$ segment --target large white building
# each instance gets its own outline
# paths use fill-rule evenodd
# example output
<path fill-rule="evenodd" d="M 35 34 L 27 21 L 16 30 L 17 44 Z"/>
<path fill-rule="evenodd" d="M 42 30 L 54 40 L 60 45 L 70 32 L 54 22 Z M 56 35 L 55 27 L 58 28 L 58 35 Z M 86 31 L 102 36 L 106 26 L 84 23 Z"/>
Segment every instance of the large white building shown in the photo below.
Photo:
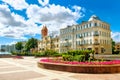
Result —
<path fill-rule="evenodd" d="M 88 21 L 81 22 L 83 23 L 77 25 L 67 26 L 66 28 L 62 29 L 60 29 L 60 50 L 61 54 L 63 52 L 65 52 L 69 50 L 84 50 L 88 49 L 90 50 L 94 50 L 96 54 L 112 54 L 111 36 L 111 34 L 110 25 L 107 23 L 101 20 L 100 19 L 100 18 L 95 15 L 93 15 L 93 17 L 92 15 Z"/>

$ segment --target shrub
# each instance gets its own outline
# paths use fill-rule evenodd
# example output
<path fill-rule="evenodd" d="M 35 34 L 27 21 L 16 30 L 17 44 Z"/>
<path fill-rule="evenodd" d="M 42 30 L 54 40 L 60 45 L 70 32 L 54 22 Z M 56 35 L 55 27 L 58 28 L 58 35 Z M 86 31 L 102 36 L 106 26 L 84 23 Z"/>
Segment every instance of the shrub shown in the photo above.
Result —
<path fill-rule="evenodd" d="M 73 59 L 74 61 L 73 56 L 69 55 L 62 55 L 63 60 L 66 61 L 73 61 Z"/>
<path fill-rule="evenodd" d="M 66 53 L 62 53 L 62 56 L 63 60 L 68 61 L 88 61 L 90 57 L 90 53 L 93 53 L 93 51 L 87 50 L 82 51 L 84 50 L 75 50 L 73 51 L 69 51 Z"/>
<path fill-rule="evenodd" d="M 12 55 L 23 56 L 32 56 L 36 55 L 29 52 L 24 51 L 22 52 L 12 52 L 11 51 Z"/>
<path fill-rule="evenodd" d="M 84 61 L 85 61 L 85 56 L 83 55 L 76 55 L 78 56 L 74 56 L 74 60 L 79 62 Z"/>
<path fill-rule="evenodd" d="M 67 54 L 73 56 L 77 55 L 76 54 L 76 52 L 74 51 L 68 51 Z"/>
<path fill-rule="evenodd" d="M 86 61 L 89 60 L 90 56 L 90 53 L 89 52 L 85 52 L 84 55 Z"/>
<path fill-rule="evenodd" d="M 35 52 L 35 57 L 44 57 L 46 55 L 44 53 L 40 52 L 36 53 Z"/>
<path fill-rule="evenodd" d="M 115 51 L 111 54 L 119 54 L 120 52 L 120 51 Z"/>
<path fill-rule="evenodd" d="M 52 57 L 59 57 L 63 55 L 59 53 L 57 54 L 53 54 Z"/>
<path fill-rule="evenodd" d="M 13 55 L 17 55 L 17 52 L 11 51 L 12 56 Z"/>

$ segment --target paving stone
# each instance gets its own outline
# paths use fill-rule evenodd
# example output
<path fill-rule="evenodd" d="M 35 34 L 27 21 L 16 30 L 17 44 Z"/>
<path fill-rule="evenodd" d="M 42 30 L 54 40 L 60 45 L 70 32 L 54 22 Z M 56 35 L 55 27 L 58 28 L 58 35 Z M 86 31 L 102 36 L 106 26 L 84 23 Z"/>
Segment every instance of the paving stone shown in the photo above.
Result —
<path fill-rule="evenodd" d="M 59 79 L 50 79 L 53 80 L 61 80 Z"/>
<path fill-rule="evenodd" d="M 35 78 L 42 77 L 46 76 L 45 75 L 37 73 L 33 71 L 27 71 L 25 72 L 19 72 L 7 74 L 1 74 L 0 76 L 0 80 L 25 80 Z"/>
<path fill-rule="evenodd" d="M 13 71 L 20 70 L 26 70 L 24 68 L 18 67 L 9 67 L 7 68 L 0 68 L 0 73 L 3 72 Z"/>
<path fill-rule="evenodd" d="M 76 74 L 73 75 L 71 76 L 70 77 L 81 80 L 120 80 L 120 76 L 119 79 L 116 75 L 115 77 L 114 74 L 81 74 L 83 75 L 79 74 L 74 75 Z"/>
<path fill-rule="evenodd" d="M 2 62 L 1 64 L 0 62 L 0 66 L 3 65 L 10 65 L 10 64 Z"/>

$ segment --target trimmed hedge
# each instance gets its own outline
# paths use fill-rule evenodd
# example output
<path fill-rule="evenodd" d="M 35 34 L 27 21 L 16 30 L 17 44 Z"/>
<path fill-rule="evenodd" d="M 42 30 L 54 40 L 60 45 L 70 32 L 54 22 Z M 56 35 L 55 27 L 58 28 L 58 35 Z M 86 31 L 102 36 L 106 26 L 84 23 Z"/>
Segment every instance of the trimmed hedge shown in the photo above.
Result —
<path fill-rule="evenodd" d="M 83 61 L 87 61 L 91 59 L 89 59 L 90 57 L 90 53 L 91 53 L 95 52 L 91 50 L 92 51 L 88 50 L 83 50 L 85 51 L 81 50 L 77 50 L 73 51 L 69 51 L 66 53 L 62 53 L 62 59 L 65 61 L 80 61 L 78 62 Z"/>
<path fill-rule="evenodd" d="M 12 55 L 23 56 L 33 56 L 36 55 L 28 52 L 12 52 L 11 51 Z"/>
<path fill-rule="evenodd" d="M 12 55 L 25 56 L 29 56 L 42 57 L 58 57 L 62 55 L 57 52 L 53 50 L 45 50 L 47 51 L 33 53 L 27 52 L 12 52 L 11 51 Z"/>
<path fill-rule="evenodd" d="M 46 51 L 35 53 L 35 57 L 57 57 L 61 56 L 61 54 L 53 50 L 46 50 Z"/>

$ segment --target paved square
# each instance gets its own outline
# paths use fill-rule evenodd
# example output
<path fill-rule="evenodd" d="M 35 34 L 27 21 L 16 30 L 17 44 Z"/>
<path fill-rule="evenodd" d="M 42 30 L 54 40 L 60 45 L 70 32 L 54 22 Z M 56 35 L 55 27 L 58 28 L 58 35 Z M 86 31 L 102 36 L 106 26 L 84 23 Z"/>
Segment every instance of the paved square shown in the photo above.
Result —
<path fill-rule="evenodd" d="M 0 58 L 0 80 L 120 80 L 120 73 L 116 74 L 92 74 L 74 73 L 59 71 L 44 69 L 37 67 L 37 60 L 38 62 L 40 58 L 28 57 L 24 57 L 24 59 L 20 59 L 6 58 Z"/>
<path fill-rule="evenodd" d="M 1 74 L 0 79 L 1 80 L 27 80 L 33 78 L 37 78 L 44 77 L 44 75 L 38 73 L 33 71 L 23 71 L 21 72 L 17 72 L 4 74 Z"/>

